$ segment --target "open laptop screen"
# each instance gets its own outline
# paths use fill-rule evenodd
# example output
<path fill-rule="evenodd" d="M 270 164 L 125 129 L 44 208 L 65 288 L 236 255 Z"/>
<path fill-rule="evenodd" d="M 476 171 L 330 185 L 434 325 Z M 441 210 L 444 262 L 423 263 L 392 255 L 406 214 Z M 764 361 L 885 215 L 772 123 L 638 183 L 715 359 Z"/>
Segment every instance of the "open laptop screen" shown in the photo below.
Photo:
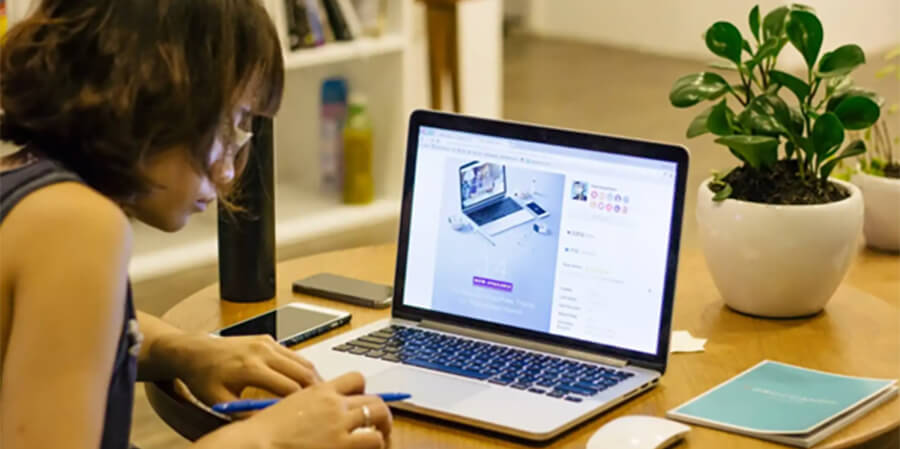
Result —
<path fill-rule="evenodd" d="M 666 161 L 432 127 L 421 126 L 418 137 L 403 298 L 403 305 L 649 354 L 657 355 L 676 188 L 677 163 Z M 507 196 L 530 212 L 532 219 L 491 237 L 462 212 L 473 203 L 497 194 L 500 178 Z"/>
<path fill-rule="evenodd" d="M 459 167 L 459 183 L 461 203 L 463 209 L 471 207 L 492 199 L 503 196 L 506 192 L 506 181 L 504 165 L 488 162 L 472 161 Z"/>

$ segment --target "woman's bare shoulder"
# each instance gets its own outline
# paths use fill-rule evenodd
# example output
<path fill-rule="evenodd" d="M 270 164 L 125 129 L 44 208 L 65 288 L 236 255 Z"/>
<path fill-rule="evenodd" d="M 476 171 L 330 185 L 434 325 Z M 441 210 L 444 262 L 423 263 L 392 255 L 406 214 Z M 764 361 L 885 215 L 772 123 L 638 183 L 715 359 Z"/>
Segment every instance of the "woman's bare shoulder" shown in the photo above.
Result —
<path fill-rule="evenodd" d="M 117 204 L 86 185 L 74 182 L 63 182 L 44 187 L 26 196 L 12 209 L 0 227 L 0 238 L 5 254 L 14 260 L 23 253 L 34 253 L 49 256 L 59 249 L 61 240 L 66 241 L 66 249 L 82 247 L 86 250 L 91 246 L 99 245 L 105 248 L 130 251 L 132 235 L 127 216 Z"/>

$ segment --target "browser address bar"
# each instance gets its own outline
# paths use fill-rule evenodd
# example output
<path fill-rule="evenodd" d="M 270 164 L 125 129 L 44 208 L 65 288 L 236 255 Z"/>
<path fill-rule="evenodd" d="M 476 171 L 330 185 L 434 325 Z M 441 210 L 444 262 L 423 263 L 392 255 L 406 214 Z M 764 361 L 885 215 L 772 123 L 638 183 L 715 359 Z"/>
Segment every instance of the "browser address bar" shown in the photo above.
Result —
<path fill-rule="evenodd" d="M 497 145 L 492 143 L 464 141 L 446 138 L 432 139 L 428 144 L 436 149 L 478 158 L 485 158 L 498 159 L 536 165 L 549 166 L 554 165 L 551 161 L 535 156 L 533 153 L 517 150 L 504 145 Z"/>
<path fill-rule="evenodd" d="M 671 171 L 653 168 L 640 167 L 624 163 L 619 163 L 560 155 L 554 155 L 549 159 L 536 155 L 535 151 L 523 150 L 513 147 L 508 142 L 497 143 L 476 138 L 466 138 L 462 139 L 445 135 L 441 135 L 424 139 L 420 142 L 435 149 L 449 152 L 477 159 L 492 159 L 548 167 L 557 170 L 575 173 L 582 173 L 589 172 L 595 175 L 630 178 L 636 175 L 651 181 L 671 179 L 672 175 Z"/>

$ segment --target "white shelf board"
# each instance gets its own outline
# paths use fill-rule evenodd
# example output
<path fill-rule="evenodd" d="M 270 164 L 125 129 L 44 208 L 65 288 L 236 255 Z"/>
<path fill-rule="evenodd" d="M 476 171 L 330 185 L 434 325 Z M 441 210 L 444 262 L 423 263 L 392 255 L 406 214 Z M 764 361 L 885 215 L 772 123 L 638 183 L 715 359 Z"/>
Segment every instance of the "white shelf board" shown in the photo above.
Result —
<path fill-rule="evenodd" d="M 403 36 L 390 34 L 375 38 L 366 37 L 344 42 L 330 42 L 318 47 L 301 49 L 290 51 L 285 55 L 285 68 L 289 70 L 360 59 L 378 55 L 400 52 L 405 48 Z"/>
<path fill-rule="evenodd" d="M 400 198 L 380 198 L 367 205 L 355 206 L 341 204 L 337 197 L 331 198 L 312 192 L 303 191 L 291 185 L 277 185 L 276 190 L 276 245 L 281 246 L 314 239 L 328 234 L 358 230 L 394 219 L 399 216 Z M 136 282 L 169 274 L 185 269 L 214 263 L 218 258 L 216 212 L 214 208 L 193 218 L 189 225 L 177 233 L 167 234 L 138 223 L 135 224 L 135 246 L 130 268 L 131 279 Z"/>

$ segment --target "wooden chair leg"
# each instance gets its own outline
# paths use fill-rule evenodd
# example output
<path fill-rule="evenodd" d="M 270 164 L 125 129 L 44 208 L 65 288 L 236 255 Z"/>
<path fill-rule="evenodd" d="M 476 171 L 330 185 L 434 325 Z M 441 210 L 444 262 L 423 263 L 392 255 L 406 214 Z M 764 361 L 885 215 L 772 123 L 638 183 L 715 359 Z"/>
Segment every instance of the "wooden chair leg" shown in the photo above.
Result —
<path fill-rule="evenodd" d="M 428 35 L 429 59 L 429 71 L 431 90 L 431 108 L 438 110 L 442 108 L 442 84 L 443 76 L 446 71 L 447 57 L 447 33 L 448 35 L 446 15 L 444 8 L 427 3 L 426 7 Z"/>
<path fill-rule="evenodd" d="M 448 28 L 449 32 L 447 53 L 448 51 L 449 68 L 451 80 L 453 104 L 453 110 L 458 113 L 462 111 L 460 81 L 459 55 L 458 36 L 458 22 L 457 5 L 454 5 L 448 8 Z"/>

